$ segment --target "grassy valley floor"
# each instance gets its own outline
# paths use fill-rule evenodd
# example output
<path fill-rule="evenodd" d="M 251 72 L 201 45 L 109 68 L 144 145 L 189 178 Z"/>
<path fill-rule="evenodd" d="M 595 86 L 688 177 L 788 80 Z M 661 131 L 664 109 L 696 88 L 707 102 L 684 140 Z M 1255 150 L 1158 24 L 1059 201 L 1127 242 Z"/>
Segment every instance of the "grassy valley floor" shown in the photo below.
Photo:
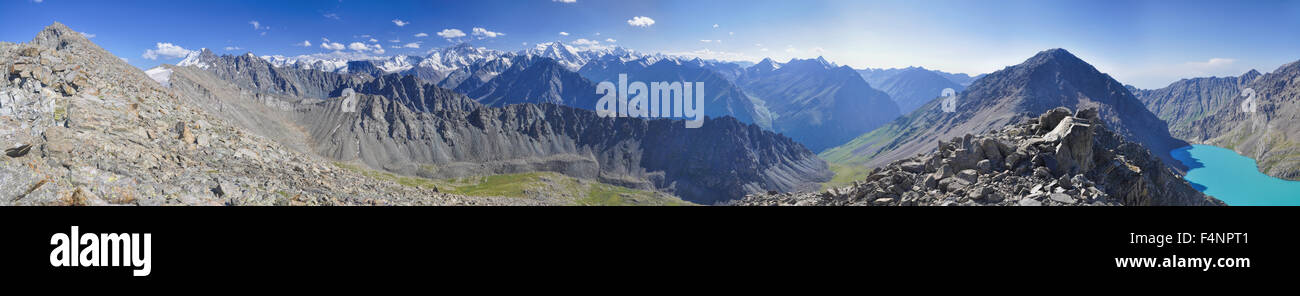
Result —
<path fill-rule="evenodd" d="M 536 199 L 554 204 L 588 206 L 677 206 L 696 205 L 669 194 L 653 191 L 640 190 L 611 185 L 589 180 L 576 178 L 553 172 L 537 172 L 469 177 L 439 180 L 399 175 L 370 169 L 357 165 L 336 162 L 335 166 L 360 173 L 377 180 L 394 182 L 406 186 L 436 189 L 440 192 L 460 195 L 482 197 L 504 197 Z"/>

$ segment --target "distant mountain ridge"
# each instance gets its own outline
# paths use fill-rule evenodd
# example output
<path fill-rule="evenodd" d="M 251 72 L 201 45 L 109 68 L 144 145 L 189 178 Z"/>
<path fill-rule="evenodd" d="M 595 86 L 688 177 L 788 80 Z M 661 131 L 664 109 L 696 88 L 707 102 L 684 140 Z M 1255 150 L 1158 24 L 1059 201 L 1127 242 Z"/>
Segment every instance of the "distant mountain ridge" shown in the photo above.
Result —
<path fill-rule="evenodd" d="M 771 118 L 757 106 L 751 98 L 724 76 L 709 68 L 709 63 L 698 58 L 690 59 L 655 56 L 608 55 L 590 62 L 580 69 L 579 73 L 593 82 L 609 81 L 617 83 L 620 74 L 627 74 L 628 81 L 655 82 L 702 82 L 705 87 L 704 110 L 706 115 L 711 117 L 732 116 L 745 123 L 752 123 L 769 130 L 772 128 Z"/>
<path fill-rule="evenodd" d="M 839 145 L 857 136 L 894 119 L 900 114 L 897 105 L 884 93 L 871 87 L 856 71 L 846 66 L 838 66 L 819 57 L 815 59 L 793 59 L 786 63 L 778 63 L 770 59 L 766 59 L 746 69 L 735 81 L 756 102 L 772 114 L 774 129 L 793 138 L 813 150 L 818 151 Z"/>
<path fill-rule="evenodd" d="M 1198 120 L 1215 113 L 1223 108 L 1236 108 L 1231 103 L 1238 102 L 1235 97 L 1242 95 L 1242 90 L 1261 75 L 1257 70 L 1251 70 L 1239 76 L 1231 77 L 1214 77 L 1185 79 L 1175 82 L 1164 88 L 1149 90 L 1130 88 L 1134 95 L 1145 104 L 1148 109 L 1170 124 L 1171 134 L 1182 139 L 1194 141 L 1203 133 L 1203 127 L 1193 124 Z"/>
<path fill-rule="evenodd" d="M 899 106 L 901 113 L 910 113 L 925 104 L 939 97 L 945 89 L 952 89 L 957 92 L 964 90 L 965 86 L 952 81 L 932 71 L 921 68 L 907 68 L 872 86 L 887 93 Z"/>
<path fill-rule="evenodd" d="M 1138 91 L 1147 106 L 1173 124 L 1174 135 L 1191 143 L 1205 144 L 1228 148 L 1255 160 L 1260 171 L 1271 176 L 1300 181 L 1300 140 L 1300 112 L 1300 61 L 1284 64 L 1270 73 L 1262 74 L 1253 70 L 1236 77 L 1218 77 L 1185 79 L 1160 89 Z M 1247 112 L 1242 105 L 1248 98 L 1244 93 L 1247 88 L 1255 91 L 1255 112 Z"/>
<path fill-rule="evenodd" d="M 936 70 L 925 69 L 924 67 L 907 67 L 905 68 L 891 68 L 887 69 L 879 68 L 873 68 L 857 69 L 861 76 L 872 85 L 882 85 L 887 80 L 903 72 L 913 70 L 922 70 L 931 72 L 964 87 L 968 86 L 976 80 L 987 74 L 979 74 L 972 76 L 965 73 L 952 73 Z"/>

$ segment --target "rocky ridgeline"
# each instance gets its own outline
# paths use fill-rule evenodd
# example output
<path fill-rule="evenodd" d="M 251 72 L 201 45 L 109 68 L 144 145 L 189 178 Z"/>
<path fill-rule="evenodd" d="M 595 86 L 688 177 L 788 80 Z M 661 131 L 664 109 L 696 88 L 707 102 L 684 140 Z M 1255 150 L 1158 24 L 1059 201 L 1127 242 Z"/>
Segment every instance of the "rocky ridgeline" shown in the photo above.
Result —
<path fill-rule="evenodd" d="M 939 144 L 935 152 L 897 161 L 876 170 L 869 177 L 850 186 L 814 193 L 749 195 L 737 205 L 859 205 L 900 206 L 978 205 L 1027 206 L 1054 205 L 1139 205 L 1146 206 L 1169 205 L 1225 205 L 1216 199 L 1205 196 L 1179 177 L 1142 146 L 1128 141 L 1104 127 L 1095 109 L 1086 109 L 1072 115 L 1067 108 L 1056 108 L 1026 122 L 983 135 L 969 135 Z"/>
<path fill-rule="evenodd" d="M 27 44 L 0 43 L 0 116 L 0 143 L 6 151 L 0 158 L 0 205 L 325 205 L 444 204 L 494 204 L 524 202 L 511 199 L 465 198 L 378 181 L 348 170 L 340 169 L 312 155 L 297 153 L 273 141 L 249 133 L 186 103 L 173 92 L 150 79 L 147 75 L 85 39 L 82 35 L 57 22 L 41 32 Z"/>

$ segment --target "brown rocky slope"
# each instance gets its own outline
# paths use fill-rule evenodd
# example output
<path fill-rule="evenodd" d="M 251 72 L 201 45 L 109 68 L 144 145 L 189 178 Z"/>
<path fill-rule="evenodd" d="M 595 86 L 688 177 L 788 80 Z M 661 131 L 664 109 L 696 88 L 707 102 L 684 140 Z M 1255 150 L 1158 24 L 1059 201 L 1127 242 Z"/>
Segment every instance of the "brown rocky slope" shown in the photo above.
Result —
<path fill-rule="evenodd" d="M 1073 115 L 1065 108 L 1056 108 L 1025 122 L 981 135 L 970 135 L 939 142 L 937 151 L 897 161 L 876 169 L 869 177 L 850 186 L 814 193 L 749 195 L 736 205 L 874 205 L 889 206 L 912 205 L 1016 205 L 1027 206 L 1050 205 L 1111 205 L 1158 206 L 1225 205 L 1221 202 L 1196 190 L 1147 149 L 1108 129 L 1095 109 L 1084 109 Z"/>

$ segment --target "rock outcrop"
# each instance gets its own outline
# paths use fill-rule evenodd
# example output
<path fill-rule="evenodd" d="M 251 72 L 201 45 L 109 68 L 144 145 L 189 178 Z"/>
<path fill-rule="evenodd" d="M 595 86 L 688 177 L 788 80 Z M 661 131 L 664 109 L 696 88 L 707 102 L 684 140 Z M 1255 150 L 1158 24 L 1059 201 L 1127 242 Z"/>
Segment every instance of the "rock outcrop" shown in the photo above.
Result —
<path fill-rule="evenodd" d="M 869 177 L 850 186 L 815 193 L 751 195 L 734 204 L 741 205 L 875 205 L 888 206 L 989 205 L 1013 206 L 1066 205 L 1192 206 L 1225 204 L 1196 190 L 1148 150 L 1109 130 L 1094 109 L 1086 109 L 1072 115 L 1068 109 L 1056 108 L 1026 122 L 981 135 L 968 135 L 939 142 L 935 152 L 897 161 L 875 170 Z"/>

